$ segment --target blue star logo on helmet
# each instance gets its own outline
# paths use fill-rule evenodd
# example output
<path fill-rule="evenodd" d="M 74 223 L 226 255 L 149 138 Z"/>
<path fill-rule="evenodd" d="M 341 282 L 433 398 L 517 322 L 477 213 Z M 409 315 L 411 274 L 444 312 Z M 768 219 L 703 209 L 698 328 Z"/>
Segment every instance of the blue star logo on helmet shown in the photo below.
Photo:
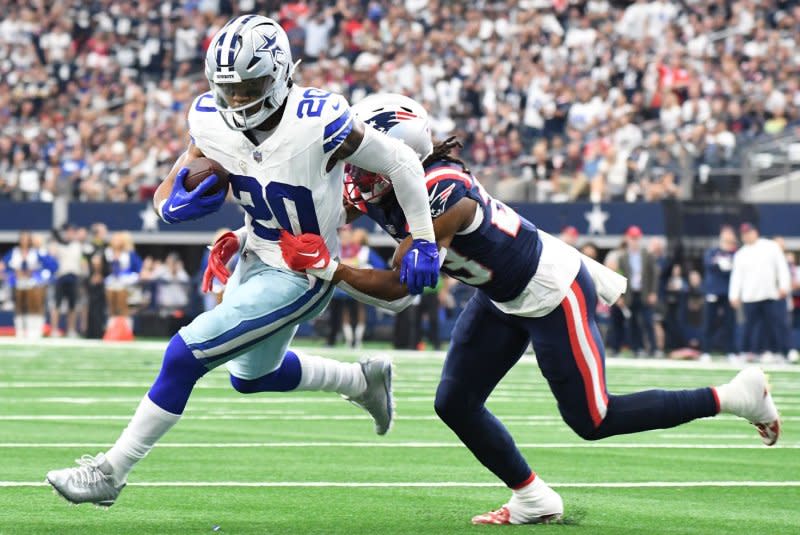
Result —
<path fill-rule="evenodd" d="M 277 33 L 271 37 L 266 35 L 261 35 L 264 41 L 255 51 L 257 53 L 262 52 L 266 52 L 272 55 L 273 62 L 277 64 L 282 63 L 282 57 L 284 53 L 278 45 L 277 42 Z"/>
<path fill-rule="evenodd" d="M 404 111 L 386 111 L 377 114 L 365 122 L 377 130 L 385 133 L 387 132 L 401 121 L 413 119 L 417 117 L 415 114 Z"/>

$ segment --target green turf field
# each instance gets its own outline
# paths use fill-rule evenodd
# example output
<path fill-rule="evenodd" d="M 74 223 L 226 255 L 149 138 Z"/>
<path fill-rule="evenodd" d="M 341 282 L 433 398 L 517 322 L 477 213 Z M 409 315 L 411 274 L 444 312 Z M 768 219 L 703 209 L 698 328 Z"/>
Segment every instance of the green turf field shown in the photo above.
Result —
<path fill-rule="evenodd" d="M 510 374 L 490 400 L 490 408 L 505 421 L 534 469 L 563 495 L 569 524 L 507 528 L 470 526 L 470 517 L 503 504 L 508 494 L 434 415 L 432 405 L 442 357 L 434 354 L 396 355 L 396 396 L 399 418 L 388 437 L 375 437 L 370 420 L 356 408 L 333 395 L 309 393 L 243 396 L 231 389 L 223 369 L 210 373 L 195 391 L 183 420 L 133 473 L 117 504 L 105 511 L 89 505 L 70 507 L 42 483 L 46 470 L 68 466 L 81 454 L 103 452 L 116 438 L 157 372 L 161 356 L 159 343 L 106 347 L 83 343 L 18 345 L 2 342 L 0 354 L 0 534 L 136 534 L 271 533 L 368 534 L 481 533 L 493 530 L 577 534 L 660 533 L 800 533 L 800 367 L 770 371 L 775 396 L 784 417 L 785 432 L 779 447 L 763 448 L 754 428 L 732 417 L 702 420 L 680 428 L 589 443 L 581 441 L 560 421 L 554 402 L 532 359 L 527 357 Z M 650 387 L 690 387 L 724 382 L 736 372 L 727 366 L 615 360 L 609 365 L 607 382 L 612 392 L 623 393 Z M 349 358 L 340 351 L 326 354 Z"/>

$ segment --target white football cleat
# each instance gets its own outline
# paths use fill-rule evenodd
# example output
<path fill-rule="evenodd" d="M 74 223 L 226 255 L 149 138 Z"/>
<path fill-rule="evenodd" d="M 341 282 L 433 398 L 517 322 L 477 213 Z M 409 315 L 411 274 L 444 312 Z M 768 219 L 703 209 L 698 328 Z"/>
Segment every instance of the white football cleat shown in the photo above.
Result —
<path fill-rule="evenodd" d="M 87 454 L 76 460 L 78 467 L 53 470 L 47 473 L 46 480 L 61 497 L 74 504 L 91 503 L 103 507 L 111 507 L 127 483 L 115 487 L 110 466 L 101 452 L 95 457 Z"/>
<path fill-rule="evenodd" d="M 367 388 L 360 396 L 354 397 L 343 396 L 350 402 L 364 409 L 373 417 L 375 424 L 375 432 L 379 435 L 385 435 L 390 429 L 393 423 L 394 409 L 392 386 L 392 363 L 389 358 L 381 357 L 362 359 L 359 363 L 366 380 Z"/>
<path fill-rule="evenodd" d="M 748 367 L 741 371 L 728 383 L 718 388 L 717 392 L 719 396 L 721 411 L 739 416 L 746 419 L 756 427 L 765 445 L 772 446 L 778 441 L 781 430 L 779 414 L 771 395 L 768 380 L 762 369 L 758 367 Z"/>
<path fill-rule="evenodd" d="M 504 525 L 535 524 L 544 524 L 557 521 L 562 517 L 564 508 L 562 498 L 542 480 L 537 475 L 531 487 L 532 496 L 523 500 L 517 498 L 516 494 L 500 509 L 472 517 L 472 524 Z"/>

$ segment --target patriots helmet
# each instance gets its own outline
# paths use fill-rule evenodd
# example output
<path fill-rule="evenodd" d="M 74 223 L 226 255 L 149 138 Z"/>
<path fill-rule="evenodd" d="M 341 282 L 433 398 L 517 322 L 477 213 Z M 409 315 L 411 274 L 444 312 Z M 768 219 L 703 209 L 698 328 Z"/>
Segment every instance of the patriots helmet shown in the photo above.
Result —
<path fill-rule="evenodd" d="M 258 126 L 278 109 L 285 101 L 292 83 L 291 77 L 294 70 L 288 36 L 277 22 L 264 16 L 251 14 L 240 16 L 231 20 L 215 34 L 206 53 L 205 72 L 219 112 L 227 125 L 233 130 L 244 131 Z"/>
<path fill-rule="evenodd" d="M 427 112 L 423 106 L 411 98 L 399 94 L 389 93 L 379 93 L 368 96 L 352 107 L 353 114 L 367 125 L 394 138 L 399 139 L 415 151 L 420 160 L 424 160 L 433 150 L 430 124 Z M 392 184 L 388 178 L 356 167 L 348 163 L 345 170 L 345 201 L 358 207 L 364 202 L 377 203 L 387 194 L 392 191 Z"/>

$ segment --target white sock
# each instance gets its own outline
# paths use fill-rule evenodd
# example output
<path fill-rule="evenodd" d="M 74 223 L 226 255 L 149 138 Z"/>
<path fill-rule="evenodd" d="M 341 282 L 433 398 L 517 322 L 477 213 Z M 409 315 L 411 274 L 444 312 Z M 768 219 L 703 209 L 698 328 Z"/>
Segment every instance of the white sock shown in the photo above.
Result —
<path fill-rule="evenodd" d="M 352 347 L 353 339 L 353 329 L 351 324 L 346 323 L 342 328 L 346 346 L 348 347 Z"/>
<path fill-rule="evenodd" d="M 534 499 L 536 494 L 536 487 L 538 487 L 539 479 L 534 472 L 530 475 L 532 479 L 526 484 L 520 488 L 512 489 L 512 500 L 524 502 Z"/>
<path fill-rule="evenodd" d="M 301 379 L 296 390 L 315 391 L 332 391 L 350 397 L 356 397 L 362 394 L 366 389 L 366 380 L 360 365 L 356 363 L 346 363 L 322 357 L 307 355 L 296 352 L 301 365 Z"/>
<path fill-rule="evenodd" d="M 731 414 L 738 416 L 742 416 L 743 407 L 747 406 L 749 398 L 742 395 L 741 385 L 733 385 L 728 383 L 713 388 L 716 392 L 719 405 L 719 413 Z"/>
<path fill-rule="evenodd" d="M 26 315 L 20 314 L 15 314 L 14 318 L 15 338 L 24 338 L 27 336 L 26 329 Z"/>
<path fill-rule="evenodd" d="M 115 485 L 123 484 L 135 464 L 140 460 L 145 457 L 159 439 L 180 419 L 181 415 L 173 414 L 159 407 L 145 394 L 133 417 L 112 448 L 105 455 L 112 468 Z"/>
<path fill-rule="evenodd" d="M 365 326 L 362 322 L 356 325 L 355 332 L 355 347 L 359 348 L 362 344 L 365 330 Z"/>
<path fill-rule="evenodd" d="M 507 505 L 510 512 L 510 519 L 512 524 L 518 524 L 530 522 L 534 518 L 546 515 L 559 514 L 563 513 L 563 502 L 560 496 L 550 488 L 546 484 L 538 475 L 532 474 L 533 480 L 522 488 L 512 489 L 512 496 Z"/>

